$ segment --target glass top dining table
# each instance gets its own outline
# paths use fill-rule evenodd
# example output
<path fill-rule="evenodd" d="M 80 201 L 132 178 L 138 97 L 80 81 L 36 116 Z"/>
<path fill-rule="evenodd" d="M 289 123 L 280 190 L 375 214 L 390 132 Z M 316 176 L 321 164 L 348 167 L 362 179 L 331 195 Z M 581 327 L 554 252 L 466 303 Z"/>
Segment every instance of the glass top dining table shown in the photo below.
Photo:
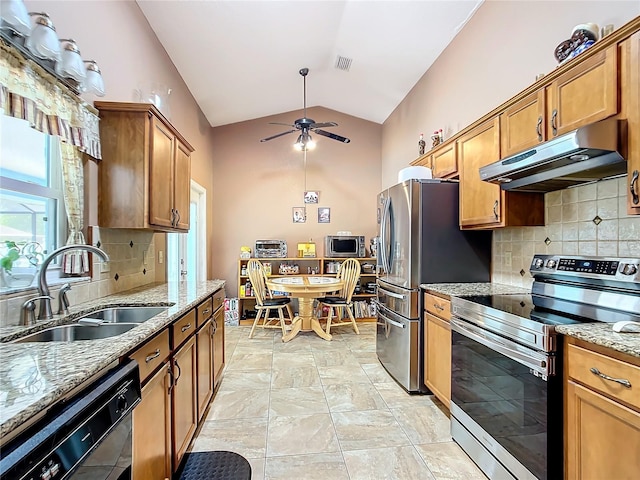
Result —
<path fill-rule="evenodd" d="M 318 319 L 313 312 L 313 303 L 315 299 L 323 297 L 326 293 L 339 291 L 343 286 L 343 282 L 335 277 L 299 275 L 293 275 L 291 276 L 270 278 L 265 282 L 271 291 L 280 291 L 288 293 L 293 297 L 297 298 L 299 302 L 299 314 L 293 319 L 292 328 L 287 334 L 283 336 L 283 342 L 287 342 L 294 338 L 301 332 L 312 331 L 325 340 L 331 340 L 332 336 L 324 331 L 321 327 Z"/>

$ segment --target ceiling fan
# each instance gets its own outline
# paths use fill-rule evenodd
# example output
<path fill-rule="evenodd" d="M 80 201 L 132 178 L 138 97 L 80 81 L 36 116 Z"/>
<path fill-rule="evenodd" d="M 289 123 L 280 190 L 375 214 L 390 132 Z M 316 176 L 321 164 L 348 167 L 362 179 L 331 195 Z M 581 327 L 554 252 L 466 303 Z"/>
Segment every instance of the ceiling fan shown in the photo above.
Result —
<path fill-rule="evenodd" d="M 306 117 L 306 77 L 309 71 L 309 68 L 303 68 L 298 72 L 303 78 L 303 91 L 304 113 L 304 118 L 296 119 L 293 124 L 289 124 L 277 122 L 270 122 L 270 124 L 279 125 L 285 125 L 293 128 L 292 129 L 260 140 L 260 142 L 265 142 L 297 131 L 301 132 L 294 146 L 298 150 L 309 150 L 315 148 L 315 143 L 310 135 L 310 131 L 329 138 L 345 143 L 350 143 L 350 139 L 321 129 L 323 128 L 332 127 L 339 125 L 334 122 L 329 122 L 317 123 L 312 119 Z"/>

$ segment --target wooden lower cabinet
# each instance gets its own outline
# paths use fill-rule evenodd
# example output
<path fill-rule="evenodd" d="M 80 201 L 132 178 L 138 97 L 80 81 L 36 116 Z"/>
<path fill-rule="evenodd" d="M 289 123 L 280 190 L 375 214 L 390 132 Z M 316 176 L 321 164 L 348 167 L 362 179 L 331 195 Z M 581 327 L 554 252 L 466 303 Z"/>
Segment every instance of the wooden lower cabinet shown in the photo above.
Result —
<path fill-rule="evenodd" d="M 640 477 L 640 414 L 626 407 L 570 380 L 567 387 L 567 457 L 566 461 L 567 479 L 594 480 L 610 479 L 623 480 L 633 480 Z"/>
<path fill-rule="evenodd" d="M 565 479 L 570 480 L 634 480 L 640 478 L 640 359 L 569 338 L 565 340 Z"/>
<path fill-rule="evenodd" d="M 429 293 L 423 293 L 424 353 L 424 383 L 439 400 L 448 408 L 450 404 L 451 388 L 451 330 L 450 326 L 451 312 L 451 303 L 449 298 L 445 298 Z"/>
<path fill-rule="evenodd" d="M 142 389 L 142 402 L 133 410 L 133 430 L 132 475 L 133 480 L 163 479 L 171 479 L 171 378 L 169 368 L 169 363 L 165 363 L 156 374 L 151 377 Z"/>
<path fill-rule="evenodd" d="M 222 378 L 222 374 L 225 363 L 224 336 L 224 330 L 225 326 L 224 321 L 224 308 L 220 308 L 214 313 L 213 324 L 213 377 L 214 387 L 218 385 Z"/>
<path fill-rule="evenodd" d="M 214 363 L 213 359 L 214 345 L 213 347 L 214 331 L 213 320 L 209 318 L 196 334 L 197 358 L 197 393 L 198 419 L 201 420 L 205 412 L 212 397 L 214 388 L 214 377 L 213 373 Z"/>
<path fill-rule="evenodd" d="M 451 392 L 451 329 L 449 323 L 433 315 L 426 313 L 425 316 L 425 384 L 443 404 L 449 408 Z"/>
<path fill-rule="evenodd" d="M 194 335 L 173 355 L 172 364 L 175 379 L 172 391 L 172 436 L 173 470 L 177 469 L 194 435 L 198 423 L 197 400 L 197 372 L 196 339 Z"/>

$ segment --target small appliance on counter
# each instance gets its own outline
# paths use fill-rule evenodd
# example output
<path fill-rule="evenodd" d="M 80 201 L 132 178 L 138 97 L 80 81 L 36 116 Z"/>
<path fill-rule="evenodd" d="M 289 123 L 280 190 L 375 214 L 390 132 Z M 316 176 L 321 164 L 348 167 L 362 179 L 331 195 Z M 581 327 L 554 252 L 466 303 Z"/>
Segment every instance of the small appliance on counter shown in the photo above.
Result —
<path fill-rule="evenodd" d="M 287 244 L 285 240 L 256 240 L 255 245 L 255 258 L 287 258 Z"/>
<path fill-rule="evenodd" d="M 330 235 L 325 237 L 325 257 L 330 258 L 346 258 L 357 257 L 362 258 L 366 257 L 365 236 L 349 235 Z"/>

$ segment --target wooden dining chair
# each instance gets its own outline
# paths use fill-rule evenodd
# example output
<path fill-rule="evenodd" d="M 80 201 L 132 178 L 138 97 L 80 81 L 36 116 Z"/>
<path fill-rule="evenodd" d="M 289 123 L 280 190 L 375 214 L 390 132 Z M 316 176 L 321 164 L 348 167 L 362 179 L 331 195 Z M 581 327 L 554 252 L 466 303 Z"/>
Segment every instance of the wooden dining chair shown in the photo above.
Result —
<path fill-rule="evenodd" d="M 342 263 L 338 269 L 337 278 L 341 280 L 344 284 L 337 296 L 327 296 L 319 299 L 321 306 L 325 305 L 329 308 L 325 330 L 329 335 L 331 328 L 339 326 L 351 324 L 357 335 L 359 332 L 352 309 L 352 299 L 353 293 L 360 277 L 360 263 L 355 258 L 349 258 Z M 344 314 L 345 310 L 349 320 L 344 320 Z M 335 313 L 335 322 L 333 320 Z"/>
<path fill-rule="evenodd" d="M 266 285 L 266 273 L 263 266 L 259 260 L 251 259 L 247 264 L 247 273 L 251 282 L 256 302 L 256 307 L 257 313 L 248 338 L 252 338 L 256 327 L 264 312 L 262 324 L 262 328 L 281 328 L 283 336 L 286 334 L 286 321 L 288 320 L 290 325 L 294 317 L 290 305 L 290 298 L 273 298 Z M 271 310 L 277 310 L 278 314 L 278 318 L 269 318 Z M 283 309 L 287 309 L 288 318 L 284 317 Z"/>

